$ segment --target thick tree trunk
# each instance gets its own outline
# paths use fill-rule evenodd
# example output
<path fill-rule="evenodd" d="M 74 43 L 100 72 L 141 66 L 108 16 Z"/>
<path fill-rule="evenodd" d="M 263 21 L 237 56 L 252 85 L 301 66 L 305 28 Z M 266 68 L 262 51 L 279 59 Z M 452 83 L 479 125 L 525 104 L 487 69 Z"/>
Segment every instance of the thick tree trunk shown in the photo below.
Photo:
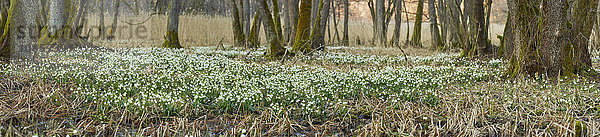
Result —
<path fill-rule="evenodd" d="M 569 4 L 566 0 L 550 0 L 542 2 L 543 9 L 542 28 L 541 40 L 540 49 L 540 63 L 542 71 L 549 76 L 555 77 L 559 74 L 562 68 L 562 48 L 566 43 L 565 39 L 565 35 L 566 23 L 565 25 L 567 11 L 565 7 Z"/>
<path fill-rule="evenodd" d="M 476 32 L 476 38 L 475 43 L 477 46 L 477 54 L 480 55 L 486 55 L 492 53 L 489 51 L 491 51 L 488 47 L 488 41 L 486 25 L 485 21 L 483 0 L 474 0 L 473 16 L 475 25 L 477 27 Z"/>
<path fill-rule="evenodd" d="M 597 13 L 593 10 L 597 8 L 598 0 L 578 0 L 576 6 L 576 10 L 575 8 L 573 18 L 574 20 L 572 34 L 574 38 L 572 43 L 574 44 L 573 47 L 575 49 L 575 53 L 574 63 L 576 72 L 584 72 L 591 68 L 591 59 L 588 47 L 589 45 L 589 40 L 591 35 L 591 31 L 596 18 Z"/>
<path fill-rule="evenodd" d="M 167 22 L 167 30 L 164 43 L 163 42 L 163 47 L 172 48 L 182 48 L 182 47 L 179 41 L 178 32 L 179 16 L 181 8 L 180 3 L 181 5 L 181 0 L 170 0 L 169 7 Z"/>
<path fill-rule="evenodd" d="M 330 6 L 330 1 L 332 0 L 321 0 L 321 2 L 319 12 L 320 15 L 318 15 L 319 19 L 319 25 L 315 31 L 317 31 L 319 34 L 316 40 L 317 44 L 313 44 L 313 49 L 322 50 L 324 49 L 325 42 L 324 35 L 325 37 L 325 32 L 327 25 L 327 21 L 329 20 Z"/>
<path fill-rule="evenodd" d="M 273 16 L 272 16 L 274 21 L 275 29 L 275 33 L 276 31 L 278 41 L 282 42 L 283 41 L 283 37 L 281 23 L 280 13 L 278 0 L 272 0 L 273 6 Z"/>
<path fill-rule="evenodd" d="M 414 27 L 414 31 L 411 42 L 411 46 L 416 47 L 422 47 L 421 40 L 421 30 L 423 11 L 423 0 L 418 0 L 418 4 L 417 11 L 416 19 Z"/>
<path fill-rule="evenodd" d="M 445 3 L 445 0 L 438 0 L 437 11 L 439 19 L 440 29 L 440 37 L 441 45 L 444 46 L 447 42 L 448 27 L 448 23 L 449 15 L 447 15 L 447 11 L 448 9 Z"/>
<path fill-rule="evenodd" d="M 310 1 L 311 0 L 300 0 L 300 8 L 297 28 L 294 46 L 293 45 L 293 50 L 296 52 L 303 53 L 307 53 L 311 52 L 311 49 L 309 41 L 310 35 L 310 26 L 311 18 L 310 20 L 311 14 L 312 5 Z"/>
<path fill-rule="evenodd" d="M 348 30 L 349 24 L 349 1 L 347 0 L 343 0 L 344 2 L 344 16 L 343 31 L 343 35 L 342 42 L 344 46 L 349 46 L 349 34 Z"/>
<path fill-rule="evenodd" d="M 442 49 L 442 42 L 440 38 L 440 35 L 437 20 L 436 9 L 435 4 L 435 0 L 430 0 L 428 1 L 429 9 L 430 25 L 431 39 L 432 37 L 431 44 L 431 49 Z"/>
<path fill-rule="evenodd" d="M 245 37 L 243 31 L 242 25 L 242 21 L 240 19 L 240 15 L 237 4 L 236 0 L 231 0 L 231 8 L 233 9 L 231 14 L 232 16 L 232 24 L 234 36 L 235 44 L 235 46 L 240 47 L 244 46 L 245 44 Z"/>
<path fill-rule="evenodd" d="M 504 57 L 506 59 L 510 59 L 510 58 L 513 54 L 514 42 L 513 29 L 512 24 L 512 20 L 513 20 L 510 14 L 511 14 L 509 11 L 508 15 L 501 43 L 501 48 L 502 52 L 501 53 Z"/>
<path fill-rule="evenodd" d="M 269 43 L 269 48 L 267 53 L 267 57 L 273 59 L 277 59 L 281 57 L 286 53 L 285 49 L 281 44 L 277 35 L 276 29 L 276 25 L 274 22 L 273 16 L 271 16 L 271 12 L 267 3 L 267 0 L 260 0 L 261 7 L 260 10 L 262 13 L 264 22 L 263 23 L 265 30 L 266 31 L 268 35 L 266 36 L 267 40 Z"/>
<path fill-rule="evenodd" d="M 65 8 L 65 0 L 51 0 L 50 3 L 49 14 L 48 30 L 50 34 L 51 37 L 59 36 L 62 34 L 58 34 L 60 30 L 62 30 L 65 25 L 65 13 L 66 15 Z"/>
<path fill-rule="evenodd" d="M 250 34 L 251 27 L 253 20 L 251 14 L 251 8 L 249 8 L 253 5 L 250 5 L 250 0 L 242 0 L 244 4 L 243 9 L 243 15 L 245 19 L 244 22 L 244 34 L 247 36 L 251 35 Z"/>
<path fill-rule="evenodd" d="M 283 30 L 283 42 L 284 44 L 288 44 L 290 40 L 289 35 L 290 37 L 291 28 L 289 7 L 289 3 L 288 5 L 289 0 L 283 0 L 281 6 L 282 4 L 283 10 L 284 19 Z"/>

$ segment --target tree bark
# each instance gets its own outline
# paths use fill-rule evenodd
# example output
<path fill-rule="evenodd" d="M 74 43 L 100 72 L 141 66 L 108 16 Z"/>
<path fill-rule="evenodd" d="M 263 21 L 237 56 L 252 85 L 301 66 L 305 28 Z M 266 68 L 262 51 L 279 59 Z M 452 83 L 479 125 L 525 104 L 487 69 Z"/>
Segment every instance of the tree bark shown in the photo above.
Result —
<path fill-rule="evenodd" d="M 323 50 L 322 49 L 322 45 L 324 45 L 324 35 L 323 37 L 324 31 L 322 23 L 323 25 L 322 16 L 324 16 L 322 11 L 325 10 L 325 0 L 320 0 L 319 5 L 319 6 L 315 22 L 315 26 L 314 24 L 310 37 L 311 41 L 311 49 Z"/>
<path fill-rule="evenodd" d="M 290 31 L 289 41 L 288 44 L 289 46 L 293 46 L 295 41 L 296 36 L 296 32 L 297 28 L 299 9 L 298 0 L 289 0 L 288 4 L 289 8 L 288 7 L 289 11 Z"/>
<path fill-rule="evenodd" d="M 576 54 L 574 59 L 575 71 L 580 72 L 588 71 L 591 67 L 591 59 L 588 47 L 589 45 L 589 40 L 591 35 L 591 31 L 597 15 L 594 10 L 597 6 L 599 0 L 578 0 L 576 6 L 576 10 L 575 8 L 573 18 L 574 20 L 572 34 L 574 38 L 573 45 Z"/>
<path fill-rule="evenodd" d="M 112 26 L 109 36 L 109 40 L 115 39 L 116 38 L 115 33 L 117 32 L 118 26 L 118 21 L 117 23 L 118 19 L 119 13 L 120 2 L 122 1 L 118 0 L 114 0 L 114 7 L 115 5 L 114 10 L 115 10 L 114 12 Z"/>
<path fill-rule="evenodd" d="M 349 24 L 349 1 L 347 0 L 343 0 L 344 4 L 344 16 L 343 31 L 343 35 L 342 42 L 344 46 L 349 46 L 349 34 L 348 30 Z"/>
<path fill-rule="evenodd" d="M 295 41 L 293 48 L 295 52 L 307 53 L 311 52 L 311 49 L 309 41 L 310 35 L 310 26 L 311 18 L 310 20 L 311 14 L 312 5 L 310 1 L 311 0 L 300 0 L 299 18 L 298 19 Z"/>
<path fill-rule="evenodd" d="M 397 7 L 395 10 L 395 21 L 394 32 L 392 40 L 392 45 L 398 47 L 400 47 L 400 41 L 402 18 L 401 20 L 402 8 L 402 0 L 395 0 L 395 4 Z"/>
<path fill-rule="evenodd" d="M 240 19 L 240 13 L 237 7 L 238 7 L 236 3 L 237 3 L 236 0 L 231 0 L 231 8 L 233 9 L 231 14 L 232 16 L 232 24 L 234 36 L 235 44 L 235 46 L 239 47 L 243 47 L 245 44 L 245 37 L 243 31 L 242 25 L 242 21 Z"/>
<path fill-rule="evenodd" d="M 99 11 L 99 25 L 98 27 L 100 39 L 104 39 L 106 34 L 105 32 L 104 17 L 104 0 L 100 0 L 99 7 L 100 8 Z"/>
<path fill-rule="evenodd" d="M 171 0 L 169 7 L 167 22 L 167 30 L 164 43 L 163 42 L 163 47 L 172 48 L 182 48 L 182 47 L 179 40 L 178 33 L 179 16 L 181 8 L 181 0 Z"/>
<path fill-rule="evenodd" d="M 275 32 L 277 31 L 274 21 L 273 16 L 271 16 L 271 12 L 267 3 L 267 0 L 260 0 L 261 7 L 260 11 L 262 12 L 264 22 L 263 23 L 265 30 L 266 31 L 268 35 L 266 36 L 269 43 L 269 48 L 267 53 L 267 57 L 273 59 L 277 59 L 282 57 L 285 53 L 285 49 L 281 44 L 280 40 L 277 35 L 279 33 Z"/>
<path fill-rule="evenodd" d="M 423 11 L 423 0 L 418 0 L 418 4 L 417 11 L 416 19 L 414 27 L 414 31 L 411 42 L 410 42 L 413 47 L 422 47 L 421 40 L 421 30 Z"/>
<path fill-rule="evenodd" d="M 374 34 L 378 40 L 379 41 L 378 44 L 383 46 L 386 45 L 385 24 L 385 19 L 386 15 L 385 8 L 385 0 L 376 0 L 376 19 L 375 17 L 377 25 L 376 26 L 376 34 Z"/>
<path fill-rule="evenodd" d="M 51 37 L 53 37 L 61 35 L 62 34 L 56 34 L 61 32 L 58 31 L 62 30 L 65 25 L 65 13 L 66 15 L 65 8 L 65 0 L 52 0 L 50 1 L 49 16 L 49 20 L 48 24 L 49 28 L 48 29 Z"/>
<path fill-rule="evenodd" d="M 435 0 L 429 0 L 428 4 L 429 6 L 430 27 L 431 36 L 432 40 L 431 47 L 433 49 L 441 49 L 443 48 L 441 43 L 442 43 L 440 36 L 437 20 L 436 9 L 435 4 Z"/>
<path fill-rule="evenodd" d="M 477 27 L 476 32 L 477 36 L 476 37 L 475 43 L 477 44 L 477 54 L 480 55 L 487 55 L 491 53 L 489 49 L 488 48 L 488 42 L 486 25 L 485 21 L 484 10 L 483 0 L 474 0 L 473 16 L 475 25 Z"/>

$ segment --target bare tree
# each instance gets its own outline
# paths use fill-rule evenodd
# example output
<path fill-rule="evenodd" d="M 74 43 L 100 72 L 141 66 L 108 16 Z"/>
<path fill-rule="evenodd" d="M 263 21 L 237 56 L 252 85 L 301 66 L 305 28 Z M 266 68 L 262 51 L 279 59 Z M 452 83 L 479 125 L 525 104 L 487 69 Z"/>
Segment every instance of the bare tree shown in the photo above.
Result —
<path fill-rule="evenodd" d="M 112 26 L 108 39 L 111 40 L 116 38 L 115 34 L 117 30 L 118 26 L 118 23 L 119 9 L 121 1 L 122 0 L 114 0 L 114 12 Z"/>
<path fill-rule="evenodd" d="M 267 57 L 273 59 L 277 59 L 283 57 L 286 52 L 285 48 L 283 47 L 281 42 L 278 36 L 277 37 L 278 33 L 274 21 L 273 16 L 271 16 L 271 12 L 267 3 L 267 0 L 261 0 L 259 1 L 261 6 L 260 11 L 262 12 L 261 15 L 263 15 L 264 22 L 263 23 L 265 30 L 266 33 L 267 31 L 267 40 L 269 43 L 269 48 L 267 53 Z M 278 30 L 281 31 L 281 29 Z M 280 31 L 279 34 L 281 33 Z"/>
<path fill-rule="evenodd" d="M 245 37 L 243 31 L 242 22 L 240 16 L 240 12 L 239 12 L 236 0 L 231 0 L 231 9 L 233 9 L 232 12 L 232 23 L 234 36 L 235 44 L 236 46 L 241 47 L 245 45 Z"/>
<path fill-rule="evenodd" d="M 349 46 L 349 35 L 348 31 L 349 15 L 349 1 L 347 0 L 343 0 L 344 6 L 344 16 L 343 31 L 343 35 L 342 42 L 344 46 Z"/>

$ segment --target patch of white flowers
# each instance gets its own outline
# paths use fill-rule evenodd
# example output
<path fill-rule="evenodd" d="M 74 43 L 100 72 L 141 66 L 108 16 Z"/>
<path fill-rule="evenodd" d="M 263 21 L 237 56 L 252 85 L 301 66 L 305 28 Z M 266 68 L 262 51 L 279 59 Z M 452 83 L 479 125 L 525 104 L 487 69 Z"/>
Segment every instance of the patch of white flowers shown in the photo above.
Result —
<path fill-rule="evenodd" d="M 267 107 L 277 110 L 287 109 L 303 113 L 324 113 L 326 108 L 336 104 L 344 104 L 351 100 L 357 100 L 365 96 L 386 99 L 391 102 L 418 101 L 435 104 L 438 91 L 451 85 L 473 85 L 479 82 L 499 79 L 503 71 L 504 62 L 500 60 L 473 62 L 457 59 L 455 55 L 444 54 L 430 57 L 409 57 L 411 61 L 438 63 L 447 65 L 423 65 L 412 67 L 390 66 L 345 72 L 330 70 L 315 66 L 285 66 L 275 62 L 265 64 L 247 63 L 229 58 L 229 56 L 248 55 L 247 51 L 236 50 L 220 51 L 209 48 L 180 49 L 146 48 L 134 49 L 81 49 L 59 52 L 40 52 L 42 59 L 35 63 L 0 66 L 0 72 L 9 75 L 24 75 L 61 83 L 76 83 L 75 93 L 86 96 L 88 101 L 98 103 L 108 107 L 137 108 L 144 109 L 150 106 L 158 106 L 165 109 L 177 109 L 186 107 L 253 110 L 262 107 Z M 392 57 L 362 56 L 345 53 L 331 53 L 324 55 L 317 55 L 321 60 L 352 64 L 402 62 L 404 56 Z M 263 53 L 254 52 L 251 56 L 258 56 Z"/>

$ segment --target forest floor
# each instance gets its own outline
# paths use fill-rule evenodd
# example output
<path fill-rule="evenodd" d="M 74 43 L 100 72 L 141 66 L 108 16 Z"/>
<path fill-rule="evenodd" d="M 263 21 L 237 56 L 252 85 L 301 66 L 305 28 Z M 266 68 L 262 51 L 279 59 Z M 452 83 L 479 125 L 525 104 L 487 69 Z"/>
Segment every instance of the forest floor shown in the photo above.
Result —
<path fill-rule="evenodd" d="M 0 136 L 51 135 L 185 136 L 345 136 L 570 136 L 579 133 L 595 136 L 600 136 L 600 88 L 597 83 L 584 77 L 577 77 L 553 81 L 543 77 L 506 79 L 507 62 L 501 59 L 483 60 L 460 59 L 456 53 L 439 53 L 421 49 L 405 49 L 407 55 L 394 48 L 348 47 L 328 47 L 326 52 L 274 61 L 263 59 L 264 49 L 249 51 L 236 48 L 196 47 L 182 49 L 142 48 L 93 48 L 46 52 L 39 52 L 40 59 L 25 63 L 0 65 Z M 593 62 L 599 64 L 600 56 L 594 55 Z"/>

